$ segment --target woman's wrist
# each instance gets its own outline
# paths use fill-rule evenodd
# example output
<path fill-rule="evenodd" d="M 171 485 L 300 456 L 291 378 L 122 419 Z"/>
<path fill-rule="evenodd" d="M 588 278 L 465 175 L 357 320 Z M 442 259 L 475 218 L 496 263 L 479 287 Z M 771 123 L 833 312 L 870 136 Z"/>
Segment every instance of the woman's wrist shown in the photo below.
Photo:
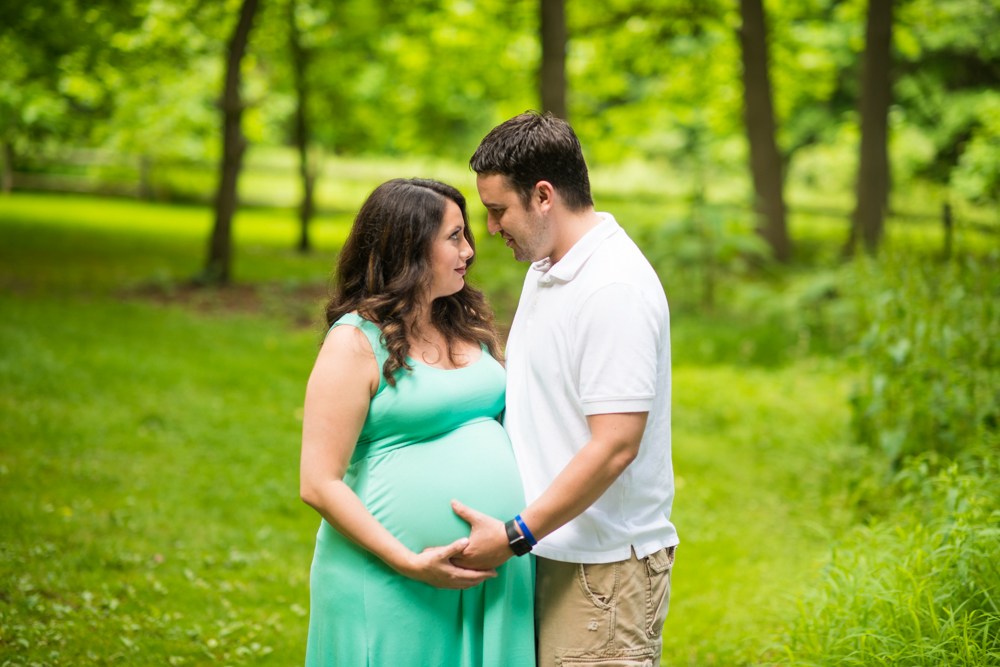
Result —
<path fill-rule="evenodd" d="M 417 568 L 415 562 L 417 554 L 406 548 L 402 547 L 401 549 L 394 551 L 386 561 L 388 565 L 398 573 L 408 578 L 414 578 Z"/>

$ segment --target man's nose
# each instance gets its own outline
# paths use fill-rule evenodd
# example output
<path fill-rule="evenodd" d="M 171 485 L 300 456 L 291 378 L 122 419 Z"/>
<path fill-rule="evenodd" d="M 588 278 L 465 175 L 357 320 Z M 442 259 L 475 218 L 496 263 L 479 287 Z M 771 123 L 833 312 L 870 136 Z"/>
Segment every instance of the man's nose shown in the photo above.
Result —
<path fill-rule="evenodd" d="M 488 216 L 487 221 L 487 229 L 489 234 L 493 235 L 500 231 L 501 229 L 500 225 L 494 220 L 492 216 Z"/>

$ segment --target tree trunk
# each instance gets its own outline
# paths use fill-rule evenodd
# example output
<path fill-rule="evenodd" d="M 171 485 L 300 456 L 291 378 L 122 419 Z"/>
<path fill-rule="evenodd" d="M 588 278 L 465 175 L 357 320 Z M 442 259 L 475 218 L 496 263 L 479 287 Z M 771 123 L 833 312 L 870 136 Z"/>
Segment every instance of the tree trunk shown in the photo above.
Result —
<path fill-rule="evenodd" d="M 139 180 L 137 192 L 139 199 L 148 201 L 152 199 L 152 189 L 150 181 L 152 165 L 151 158 L 146 154 L 141 154 L 138 159 L 138 172 Z"/>
<path fill-rule="evenodd" d="M 307 104 L 308 100 L 307 73 L 310 57 L 309 52 L 302 46 L 301 37 L 295 17 L 296 0 L 290 0 L 288 4 L 289 14 L 289 43 L 294 74 L 296 95 L 295 130 L 295 140 L 299 155 L 299 168 L 303 189 L 303 197 L 299 208 L 300 234 L 297 250 L 306 254 L 312 249 L 309 234 L 309 224 L 314 212 L 314 188 L 316 173 L 309 160 L 309 147 L 310 139 Z"/>
<path fill-rule="evenodd" d="M 13 177 L 14 167 L 13 150 L 10 142 L 1 142 L 0 147 L 0 176 L 0 193 L 5 194 L 10 194 L 13 189 Z"/>
<path fill-rule="evenodd" d="M 543 112 L 549 112 L 560 118 L 567 119 L 567 114 L 565 98 L 566 86 L 565 66 L 567 37 L 565 19 L 564 0 L 540 0 L 541 20 L 540 34 L 542 51 L 540 74 L 540 96 Z"/>
<path fill-rule="evenodd" d="M 885 209 L 888 203 L 889 177 L 887 118 L 891 100 L 890 69 L 891 62 L 892 0 L 870 0 L 868 12 L 860 105 L 861 125 L 861 141 L 859 167 L 856 191 L 857 199 L 850 238 L 844 252 L 851 253 L 859 236 L 863 239 L 866 250 L 871 254 L 876 251 L 883 235 Z"/>
<path fill-rule="evenodd" d="M 777 260 L 785 262 L 791 258 L 791 247 L 786 224 L 786 213 L 782 190 L 782 162 L 774 138 L 775 127 L 770 80 L 768 70 L 767 38 L 762 0 L 741 0 L 742 27 L 739 32 L 743 58 L 744 114 L 750 149 L 750 163 L 755 191 L 755 207 L 759 216 L 758 231 L 770 245 Z"/>
<path fill-rule="evenodd" d="M 243 109 L 240 91 L 241 77 L 241 62 L 246 50 L 249 35 L 259 0 L 243 0 L 239 19 L 229 44 L 227 66 L 223 97 L 221 102 L 223 121 L 223 153 L 220 170 L 220 180 L 215 205 L 215 223 L 210 243 L 207 263 L 202 277 L 205 282 L 213 284 L 224 284 L 229 282 L 232 249 L 231 240 L 231 223 L 237 204 L 237 184 L 246 142 L 241 130 L 241 120 Z"/>

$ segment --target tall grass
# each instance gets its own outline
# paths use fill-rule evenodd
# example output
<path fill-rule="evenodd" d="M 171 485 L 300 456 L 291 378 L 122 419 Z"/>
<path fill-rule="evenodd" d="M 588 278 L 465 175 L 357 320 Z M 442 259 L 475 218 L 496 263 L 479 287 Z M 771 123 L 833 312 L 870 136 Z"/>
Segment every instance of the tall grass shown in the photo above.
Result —
<path fill-rule="evenodd" d="M 891 667 L 942 665 L 977 667 L 1000 664 L 1000 502 L 1000 473 L 994 463 L 983 462 L 978 470 L 961 470 L 957 463 L 928 478 L 925 462 L 912 462 L 898 481 L 901 494 L 901 515 L 858 529 L 834 549 L 818 585 L 799 599 L 799 613 L 778 650 L 780 663 L 795 665 L 875 665 Z"/>
<path fill-rule="evenodd" d="M 851 400 L 853 430 L 861 460 L 853 471 L 855 509 L 865 522 L 836 544 L 820 577 L 798 600 L 798 612 L 772 654 L 781 664 L 912 666 L 923 665 L 1000 666 L 1000 469 L 997 464 L 1000 395 L 1000 253 L 969 254 L 948 262 L 911 251 L 889 251 L 877 259 L 861 259 L 843 273 L 861 332 L 854 359 L 860 363 L 860 382 Z"/>

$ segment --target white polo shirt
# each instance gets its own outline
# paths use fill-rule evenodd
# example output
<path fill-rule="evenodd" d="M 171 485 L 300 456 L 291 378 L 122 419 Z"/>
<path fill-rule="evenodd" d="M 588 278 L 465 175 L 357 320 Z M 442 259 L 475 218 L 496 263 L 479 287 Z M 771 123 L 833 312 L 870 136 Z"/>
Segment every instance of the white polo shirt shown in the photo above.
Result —
<path fill-rule="evenodd" d="M 604 220 L 586 234 L 555 265 L 546 260 L 530 265 L 506 347 L 507 388 L 504 427 L 510 437 L 529 505 L 541 495 L 591 436 L 586 417 L 595 414 L 649 412 L 637 458 L 597 501 L 582 514 L 540 541 L 533 551 L 539 556 L 564 562 L 603 563 L 629 559 L 633 547 L 639 558 L 679 542 L 670 514 L 674 492 L 671 453 L 670 409 L 671 381 L 668 306 L 661 283 L 647 259 L 610 214 L 599 213 Z"/>

